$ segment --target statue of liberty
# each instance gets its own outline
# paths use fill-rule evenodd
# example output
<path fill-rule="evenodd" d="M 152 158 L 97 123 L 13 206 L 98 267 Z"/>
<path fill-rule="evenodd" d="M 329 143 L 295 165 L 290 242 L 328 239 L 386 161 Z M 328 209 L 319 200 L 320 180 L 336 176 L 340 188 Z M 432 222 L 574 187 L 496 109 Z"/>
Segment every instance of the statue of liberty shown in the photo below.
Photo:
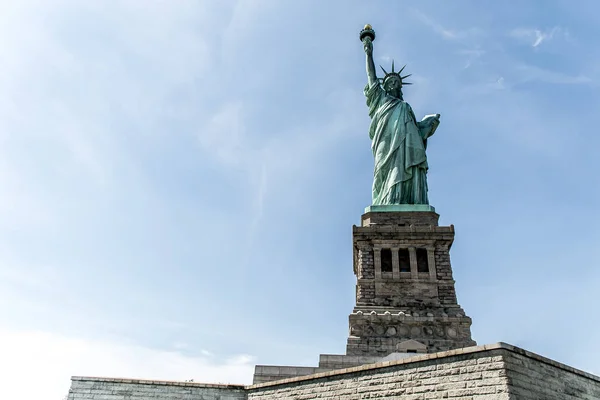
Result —
<path fill-rule="evenodd" d="M 366 65 L 368 84 L 364 90 L 371 120 L 369 136 L 372 141 L 372 149 L 375 161 L 372 200 L 372 205 L 415 204 L 428 204 L 428 189 L 426 176 L 428 168 L 426 155 L 427 139 L 433 135 L 439 123 L 439 114 L 426 116 L 421 121 L 417 121 L 410 105 L 403 100 L 402 86 L 411 84 L 403 80 L 411 75 L 401 76 L 404 67 L 396 73 L 393 61 L 390 73 L 381 67 L 385 75 L 382 79 L 377 77 L 373 56 L 373 41 L 376 35 L 369 24 L 360 33 L 366 55 Z"/>

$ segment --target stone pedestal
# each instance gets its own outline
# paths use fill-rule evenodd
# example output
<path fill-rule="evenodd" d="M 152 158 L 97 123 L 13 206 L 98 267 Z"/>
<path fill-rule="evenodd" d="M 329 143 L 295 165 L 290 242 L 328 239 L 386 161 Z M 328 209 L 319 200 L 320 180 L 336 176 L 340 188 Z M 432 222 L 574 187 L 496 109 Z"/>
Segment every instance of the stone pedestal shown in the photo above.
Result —
<path fill-rule="evenodd" d="M 439 216 L 431 206 L 427 205 L 368 206 L 361 218 L 361 227 L 353 226 L 354 272 L 357 278 L 355 307 L 349 318 L 350 333 L 344 355 L 321 354 L 318 367 L 304 367 L 256 365 L 253 383 L 260 383 L 385 361 L 398 360 L 419 355 L 414 353 L 431 353 L 477 345 L 471 338 L 471 320 L 457 303 L 449 253 L 454 237 L 454 226 L 438 226 Z"/>
<path fill-rule="evenodd" d="M 392 353 L 429 353 L 476 345 L 471 338 L 471 322 L 457 302 L 451 268 L 449 251 L 454 239 L 454 226 L 438 226 L 439 215 L 432 208 L 414 211 L 409 207 L 407 211 L 379 210 L 375 207 L 369 207 L 361 219 L 361 227 L 353 226 L 354 272 L 357 278 L 355 308 L 349 317 L 350 333 L 347 344 L 347 355 L 384 357 Z"/>

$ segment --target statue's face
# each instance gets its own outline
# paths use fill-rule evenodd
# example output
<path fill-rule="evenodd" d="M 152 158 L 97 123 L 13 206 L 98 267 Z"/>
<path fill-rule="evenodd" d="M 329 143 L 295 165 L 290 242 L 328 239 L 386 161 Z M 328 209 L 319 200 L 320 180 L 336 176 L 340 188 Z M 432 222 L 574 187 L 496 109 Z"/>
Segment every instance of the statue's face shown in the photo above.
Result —
<path fill-rule="evenodd" d="M 400 98 L 401 96 L 401 83 L 400 79 L 393 77 L 388 79 L 387 79 L 384 84 L 384 90 L 391 95 Z"/>

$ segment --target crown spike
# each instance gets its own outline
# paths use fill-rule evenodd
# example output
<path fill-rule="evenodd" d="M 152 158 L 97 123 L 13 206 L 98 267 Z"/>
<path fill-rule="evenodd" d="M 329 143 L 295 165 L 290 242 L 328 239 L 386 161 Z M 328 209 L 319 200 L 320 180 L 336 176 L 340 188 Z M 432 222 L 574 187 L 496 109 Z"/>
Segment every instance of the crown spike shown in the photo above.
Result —
<path fill-rule="evenodd" d="M 392 73 L 394 73 L 394 61 L 392 58 Z"/>
<path fill-rule="evenodd" d="M 402 86 L 407 85 L 412 85 L 413 83 L 408 82 L 404 82 L 403 81 Z"/>
<path fill-rule="evenodd" d="M 406 65 L 405 65 L 400 69 L 402 70 L 398 71 L 398 74 L 401 74 L 404 69 L 405 69 Z"/>
<path fill-rule="evenodd" d="M 385 74 L 387 75 L 388 74 L 386 70 L 380 65 L 380 67 L 384 73 Z"/>
<path fill-rule="evenodd" d="M 412 76 L 412 74 L 407 74 L 409 75 L 401 76 L 401 79 L 404 79 L 408 77 Z"/>

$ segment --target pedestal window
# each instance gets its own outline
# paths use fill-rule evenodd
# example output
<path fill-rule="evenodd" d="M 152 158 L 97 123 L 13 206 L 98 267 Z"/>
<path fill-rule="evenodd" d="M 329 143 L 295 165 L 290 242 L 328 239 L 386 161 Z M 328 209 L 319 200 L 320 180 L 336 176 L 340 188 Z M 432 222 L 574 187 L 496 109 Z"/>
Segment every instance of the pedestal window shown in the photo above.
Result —
<path fill-rule="evenodd" d="M 406 248 L 402 248 L 398 250 L 399 264 L 399 268 L 400 272 L 409 272 L 411 271 L 410 266 L 410 257 L 409 250 Z"/>
<path fill-rule="evenodd" d="M 420 272 L 428 273 L 429 271 L 429 267 L 427 249 L 421 248 L 417 248 L 416 250 L 417 266 L 417 271 Z"/>
<path fill-rule="evenodd" d="M 393 271 L 392 253 L 391 249 L 387 249 L 383 248 L 385 249 L 381 249 L 381 272 L 384 273 L 392 273 Z"/>

